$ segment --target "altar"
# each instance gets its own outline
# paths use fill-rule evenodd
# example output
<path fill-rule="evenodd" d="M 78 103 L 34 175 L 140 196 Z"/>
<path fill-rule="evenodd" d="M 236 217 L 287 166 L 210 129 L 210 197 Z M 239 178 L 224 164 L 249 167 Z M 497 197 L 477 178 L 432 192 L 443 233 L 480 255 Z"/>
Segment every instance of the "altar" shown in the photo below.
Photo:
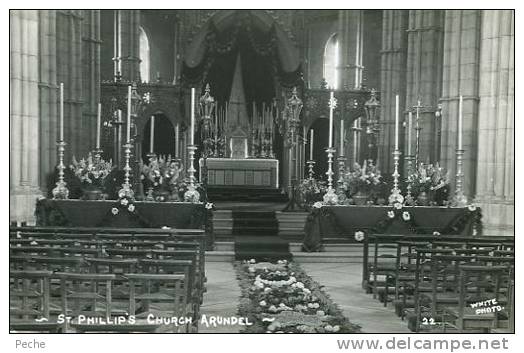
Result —
<path fill-rule="evenodd" d="M 279 189 L 279 161 L 276 159 L 251 159 L 247 158 L 243 159 L 227 158 L 207 158 L 206 162 L 207 166 L 207 180 L 208 186 L 215 187 L 249 187 Z M 199 159 L 200 180 L 203 180 L 204 166 L 204 159 Z"/>

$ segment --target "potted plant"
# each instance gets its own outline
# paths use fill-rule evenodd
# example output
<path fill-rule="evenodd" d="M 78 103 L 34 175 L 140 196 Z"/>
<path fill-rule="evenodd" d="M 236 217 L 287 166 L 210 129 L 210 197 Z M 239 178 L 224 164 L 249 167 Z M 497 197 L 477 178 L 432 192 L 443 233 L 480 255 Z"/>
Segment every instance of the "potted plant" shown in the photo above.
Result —
<path fill-rule="evenodd" d="M 94 159 L 90 152 L 86 158 L 83 158 L 78 162 L 74 156 L 70 168 L 81 183 L 85 199 L 90 200 L 101 200 L 104 189 L 104 182 L 106 178 L 111 172 L 113 168 L 112 161 L 108 162 L 99 157 Z"/>
<path fill-rule="evenodd" d="M 431 204 L 434 205 L 442 205 L 446 203 L 449 191 L 449 181 L 448 174 L 438 163 L 435 165 L 422 163 L 418 166 L 417 170 L 408 177 L 408 183 L 411 183 L 411 191 L 413 196 L 417 201 L 418 205 L 426 206 Z"/>
<path fill-rule="evenodd" d="M 141 164 L 141 178 L 147 191 L 148 199 L 162 202 L 178 198 L 171 195 L 177 195 L 178 191 L 176 185 L 184 178 L 183 173 L 183 167 L 179 161 L 168 156 L 167 158 L 160 156 L 159 157 L 153 156 L 147 165 Z"/>
<path fill-rule="evenodd" d="M 304 207 L 309 207 L 318 201 L 323 201 L 323 196 L 327 190 L 326 182 L 317 180 L 312 178 L 307 178 L 302 181 L 298 187 L 299 203 Z"/>

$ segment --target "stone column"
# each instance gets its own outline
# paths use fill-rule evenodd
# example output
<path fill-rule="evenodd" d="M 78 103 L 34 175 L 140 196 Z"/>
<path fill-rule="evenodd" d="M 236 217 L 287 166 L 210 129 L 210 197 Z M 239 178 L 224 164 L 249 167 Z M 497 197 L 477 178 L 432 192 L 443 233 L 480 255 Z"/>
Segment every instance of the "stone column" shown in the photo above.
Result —
<path fill-rule="evenodd" d="M 444 44 L 442 90 L 442 125 L 440 159 L 441 164 L 449 173 L 453 186 L 455 182 L 456 168 L 456 154 L 458 133 L 459 96 L 463 95 L 463 148 L 465 152 L 463 159 L 463 165 L 464 181 L 463 186 L 465 195 L 470 199 L 473 197 L 475 188 L 477 152 L 478 146 L 478 139 L 477 132 L 479 95 L 478 88 L 479 78 L 480 44 L 481 14 L 479 10 L 446 10 L 445 15 Z"/>
<path fill-rule="evenodd" d="M 383 10 L 383 26 L 381 60 L 381 108 L 379 120 L 380 128 L 378 143 L 378 161 L 381 171 L 385 173 L 389 173 L 393 172 L 393 162 L 392 153 L 394 148 L 395 100 L 395 95 L 399 93 L 400 108 L 400 112 L 404 111 L 405 105 L 406 83 L 407 30 L 408 20 L 408 11 L 404 10 Z"/>
<path fill-rule="evenodd" d="M 45 194 L 49 193 L 48 187 L 54 188 L 53 182 L 49 186 L 47 182 L 53 172 L 57 162 L 57 152 L 56 143 L 58 139 L 58 107 L 57 103 L 58 99 L 57 71 L 56 38 L 56 10 L 41 10 L 39 13 L 39 41 L 40 45 L 39 56 L 39 98 L 40 120 L 40 185 Z"/>
<path fill-rule="evenodd" d="M 139 36 L 140 14 L 140 10 L 118 10 L 117 18 L 118 42 L 117 46 L 118 52 L 117 59 L 119 62 L 120 73 L 123 81 L 138 81 L 140 77 L 139 64 L 140 64 L 139 51 Z"/>
<path fill-rule="evenodd" d="M 38 63 L 39 47 L 38 43 L 39 31 L 38 10 L 11 10 L 10 15 L 10 166 L 10 221 L 34 223 L 34 210 L 36 199 L 42 195 L 39 189 L 39 110 Z"/>
<path fill-rule="evenodd" d="M 363 23 L 364 19 L 362 10 L 339 10 L 339 28 L 338 32 L 339 52 L 338 82 L 337 85 L 338 89 L 360 89 L 362 82 L 362 77 L 363 67 L 362 63 L 363 43 Z"/>
<path fill-rule="evenodd" d="M 97 106 L 100 101 L 100 47 L 101 43 L 100 36 L 100 10 L 83 10 L 83 27 L 82 44 L 83 90 L 83 115 L 82 124 L 83 138 L 86 150 L 94 150 L 96 146 L 96 136 Z"/>
<path fill-rule="evenodd" d="M 515 173 L 514 154 L 514 10 L 484 10 L 482 14 L 482 26 L 480 44 L 480 86 L 479 91 L 480 101 L 478 121 L 478 145 L 476 199 L 483 211 L 484 233 L 488 235 L 514 235 L 514 177 Z"/>
<path fill-rule="evenodd" d="M 85 133 L 82 129 L 82 115 L 83 95 L 82 88 L 83 84 L 82 65 L 82 23 L 83 19 L 81 10 L 57 10 L 56 30 L 57 46 L 57 84 L 64 82 L 64 139 L 67 144 L 65 155 L 65 165 L 69 164 L 73 155 L 80 158 L 88 152 L 88 148 L 86 148 L 88 142 Z"/>
<path fill-rule="evenodd" d="M 420 111 L 420 127 L 422 128 L 420 136 L 420 148 L 419 161 L 424 163 L 431 162 L 436 162 L 435 158 L 436 134 L 437 129 L 434 114 L 441 94 L 442 74 L 442 58 L 443 38 L 444 10 L 409 10 L 408 38 L 406 108 L 411 108 L 416 105 L 419 99 L 423 107 Z M 411 149 L 415 154 L 415 140 Z M 416 135 L 413 130 L 414 140 Z"/>

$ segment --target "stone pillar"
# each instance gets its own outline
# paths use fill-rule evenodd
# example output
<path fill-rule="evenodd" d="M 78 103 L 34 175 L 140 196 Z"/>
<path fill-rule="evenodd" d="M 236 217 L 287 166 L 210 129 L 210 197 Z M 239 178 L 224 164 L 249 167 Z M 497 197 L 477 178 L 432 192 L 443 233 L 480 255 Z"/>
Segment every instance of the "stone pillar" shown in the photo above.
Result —
<path fill-rule="evenodd" d="M 100 36 L 100 10 L 83 10 L 83 28 L 82 43 L 83 89 L 83 101 L 82 124 L 83 138 L 86 150 L 95 150 L 96 136 L 97 106 L 100 101 L 100 47 L 101 43 Z"/>
<path fill-rule="evenodd" d="M 34 223 L 34 209 L 36 200 L 41 194 L 39 187 L 39 110 L 38 63 L 39 47 L 38 43 L 39 33 L 39 23 L 38 10 L 11 10 L 10 15 L 10 135 L 10 221 Z"/>
<path fill-rule="evenodd" d="M 338 32 L 339 54 L 338 80 L 337 85 L 338 89 L 360 89 L 362 82 L 362 77 L 363 67 L 362 63 L 363 45 L 363 20 L 364 18 L 362 10 L 339 10 L 339 28 Z"/>
<path fill-rule="evenodd" d="M 380 128 L 378 143 L 378 161 L 381 171 L 385 173 L 389 173 L 393 172 L 393 162 L 392 153 L 394 148 L 395 114 L 395 95 L 399 93 L 400 108 L 400 112 L 404 112 L 405 106 L 406 82 L 407 31 L 408 19 L 408 11 L 404 10 L 383 10 L 383 24 L 381 59 L 381 96 L 380 98 L 381 108 L 379 120 Z"/>
<path fill-rule="evenodd" d="M 73 155 L 80 158 L 88 152 L 87 146 L 88 142 L 85 133 L 82 129 L 83 81 L 82 68 L 82 23 L 83 19 L 81 10 L 57 10 L 56 30 L 57 46 L 57 84 L 64 82 L 64 139 L 67 144 L 65 155 L 65 165 L 69 164 Z"/>
<path fill-rule="evenodd" d="M 482 14 L 482 26 L 480 44 L 480 86 L 479 91 L 480 101 L 478 121 L 478 145 L 476 199 L 483 211 L 484 233 L 488 235 L 514 235 L 514 178 L 515 172 L 514 155 L 514 10 L 484 10 Z"/>
<path fill-rule="evenodd" d="M 442 104 L 440 160 L 442 165 L 449 173 L 453 186 L 455 182 L 456 168 L 456 158 L 459 106 L 459 96 L 463 95 L 463 148 L 465 152 L 463 159 L 463 165 L 464 181 L 463 186 L 465 195 L 470 199 L 474 196 L 477 161 L 478 138 L 477 134 L 479 95 L 478 89 L 479 77 L 480 47 L 481 13 L 477 10 L 446 10 L 445 15 L 444 44 L 442 90 Z"/>
<path fill-rule="evenodd" d="M 434 114 L 441 94 L 442 74 L 442 58 L 443 38 L 444 10 L 409 10 L 408 38 L 406 108 L 413 108 L 419 99 L 423 107 L 420 111 L 419 123 L 421 128 L 419 161 L 424 163 L 431 162 L 436 162 L 435 158 L 436 134 L 437 129 Z M 415 140 L 411 149 L 415 154 Z M 417 136 L 413 130 L 413 139 Z"/>
<path fill-rule="evenodd" d="M 47 183 L 57 164 L 57 152 L 56 143 L 58 139 L 58 107 L 57 103 L 58 99 L 57 71 L 56 40 L 56 10 L 41 10 L 39 13 L 39 41 L 40 45 L 39 56 L 39 98 L 40 120 L 40 186 L 46 195 L 48 192 L 47 187 L 54 187 L 53 182 L 49 185 Z"/>
<path fill-rule="evenodd" d="M 117 43 L 118 52 L 117 59 L 119 64 L 120 72 L 122 80 L 129 81 L 138 81 L 140 78 L 139 63 L 140 65 L 139 50 L 139 36 L 140 14 L 140 10 L 118 10 L 117 17 L 117 21 L 118 39 Z"/>

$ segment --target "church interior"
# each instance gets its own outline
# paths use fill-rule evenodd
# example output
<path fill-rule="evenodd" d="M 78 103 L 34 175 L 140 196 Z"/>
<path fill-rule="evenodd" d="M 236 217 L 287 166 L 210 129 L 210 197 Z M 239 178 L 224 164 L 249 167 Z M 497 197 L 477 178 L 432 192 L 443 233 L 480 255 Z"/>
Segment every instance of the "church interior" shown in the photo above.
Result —
<path fill-rule="evenodd" d="M 9 218 L 10 332 L 71 333 L 99 332 L 300 333 L 514 333 L 515 140 L 514 135 L 514 10 L 121 10 L 10 10 Z"/>

